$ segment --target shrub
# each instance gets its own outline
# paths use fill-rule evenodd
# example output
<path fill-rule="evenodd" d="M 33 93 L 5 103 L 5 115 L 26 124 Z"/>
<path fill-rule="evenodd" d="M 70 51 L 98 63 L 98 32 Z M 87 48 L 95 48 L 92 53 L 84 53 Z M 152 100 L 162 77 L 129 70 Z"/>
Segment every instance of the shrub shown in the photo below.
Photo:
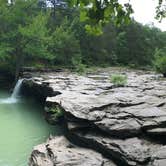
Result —
<path fill-rule="evenodd" d="M 51 114 L 53 119 L 55 119 L 55 121 L 59 120 L 60 119 L 64 116 L 64 114 L 62 110 L 63 109 L 61 109 L 57 106 L 52 108 L 51 108 L 46 111 Z"/>
<path fill-rule="evenodd" d="M 82 61 L 81 57 L 77 56 L 79 57 L 73 57 L 72 60 L 72 64 L 74 68 L 74 71 L 81 74 L 85 72 L 85 70 L 86 66 L 82 63 Z"/>
<path fill-rule="evenodd" d="M 166 53 L 163 48 L 163 50 L 159 49 L 161 50 L 156 50 L 155 53 L 154 58 L 155 56 L 154 64 L 155 70 L 158 72 L 163 74 L 165 78 L 166 76 Z"/>
<path fill-rule="evenodd" d="M 75 37 L 75 33 L 72 31 L 71 26 L 69 20 L 68 20 L 65 18 L 63 22 L 60 26 L 56 28 L 52 35 L 51 41 L 50 48 L 51 51 L 54 56 L 53 63 L 56 65 L 61 65 L 69 67 L 73 66 L 73 64 L 72 60 L 75 59 L 79 59 L 81 56 L 81 52 L 79 40 Z"/>
<path fill-rule="evenodd" d="M 35 63 L 33 66 L 37 69 L 40 69 L 38 70 L 43 69 L 45 68 L 45 65 L 41 63 Z"/>
<path fill-rule="evenodd" d="M 123 86 L 127 84 L 127 76 L 125 75 L 115 74 L 110 77 L 112 78 L 110 78 L 112 83 L 116 86 Z"/>

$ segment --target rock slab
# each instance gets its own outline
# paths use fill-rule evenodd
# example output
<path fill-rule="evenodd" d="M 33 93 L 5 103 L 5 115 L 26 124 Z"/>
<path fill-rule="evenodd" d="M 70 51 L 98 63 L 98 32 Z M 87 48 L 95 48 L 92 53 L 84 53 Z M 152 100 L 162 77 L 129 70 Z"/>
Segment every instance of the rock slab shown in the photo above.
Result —
<path fill-rule="evenodd" d="M 65 137 L 61 136 L 57 137 L 55 137 L 43 144 L 36 146 L 33 151 L 29 162 L 29 166 L 76 166 L 116 166 L 114 163 L 103 157 L 102 156 L 101 154 L 89 149 L 88 149 L 77 147 L 69 142 Z"/>
<path fill-rule="evenodd" d="M 40 94 L 44 94 L 45 106 L 48 107 L 58 106 L 64 113 L 66 123 L 68 130 L 68 134 L 73 142 L 73 143 L 83 145 L 94 150 L 99 152 L 109 158 L 110 163 L 113 159 L 117 165 L 144 166 L 161 166 L 166 165 L 166 161 L 163 155 L 165 151 L 166 137 L 166 80 L 152 72 L 134 71 L 101 70 L 94 73 L 90 73 L 84 76 L 79 76 L 73 73 L 61 72 L 54 72 L 49 74 L 45 73 L 37 73 L 30 79 L 24 81 L 24 86 L 32 92 L 38 95 L 40 99 Z M 116 73 L 125 74 L 128 78 L 128 84 L 124 87 L 115 87 L 110 81 L 110 76 Z M 54 150 L 54 154 L 52 158 L 50 158 L 45 154 L 43 158 L 47 161 L 48 160 L 54 164 L 57 158 L 55 154 L 60 154 L 57 150 L 55 143 L 52 147 L 52 153 Z M 93 165 L 93 161 L 97 161 L 96 157 L 92 162 L 89 158 L 86 162 Z M 86 153 L 88 158 L 91 153 L 88 148 Z M 75 160 L 74 156 L 66 155 L 71 159 Z M 74 154 L 78 146 L 72 149 Z M 35 150 L 32 153 L 35 159 Z M 54 137 L 51 141 L 57 140 Z M 99 161 L 98 164 L 102 164 Z M 40 163 L 39 161 L 35 163 Z"/>

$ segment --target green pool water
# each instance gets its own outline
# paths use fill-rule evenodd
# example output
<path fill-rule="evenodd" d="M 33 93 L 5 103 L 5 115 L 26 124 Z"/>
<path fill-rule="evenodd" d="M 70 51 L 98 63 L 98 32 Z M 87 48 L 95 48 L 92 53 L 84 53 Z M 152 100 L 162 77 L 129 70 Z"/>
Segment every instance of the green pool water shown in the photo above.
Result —
<path fill-rule="evenodd" d="M 28 159 L 33 148 L 33 146 L 37 145 L 44 142 L 48 138 L 50 134 L 53 135 L 58 135 L 61 133 L 59 127 L 50 125 L 45 121 L 42 108 L 33 101 L 30 101 L 21 99 L 16 103 L 11 103 L 7 102 L 7 103 L 0 102 L 0 166 L 27 166 L 28 164 Z M 10 97 L 7 93 L 0 91 L 0 100 L 4 101 L 4 98 Z"/>

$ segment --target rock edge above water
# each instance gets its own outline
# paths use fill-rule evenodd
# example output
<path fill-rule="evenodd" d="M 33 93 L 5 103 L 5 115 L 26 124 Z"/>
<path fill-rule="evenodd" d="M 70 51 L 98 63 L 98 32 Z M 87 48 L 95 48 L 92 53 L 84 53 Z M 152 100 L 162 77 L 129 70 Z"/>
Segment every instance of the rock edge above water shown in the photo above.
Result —
<path fill-rule="evenodd" d="M 90 165 L 101 165 L 107 160 L 98 153 L 100 153 L 108 158 L 113 165 L 112 160 L 118 165 L 133 165 L 162 166 L 166 166 L 166 157 L 164 154 L 166 151 L 165 145 L 166 131 L 166 81 L 159 76 L 152 73 L 145 73 L 141 71 L 137 71 L 119 72 L 122 74 L 126 74 L 128 78 L 127 86 L 123 87 L 116 87 L 110 83 L 109 77 L 116 71 L 100 71 L 95 74 L 89 74 L 85 76 L 79 76 L 75 74 L 62 72 L 45 73 L 35 73 L 31 79 L 24 81 L 23 87 L 25 92 L 34 94 L 43 101 L 46 101 L 46 107 L 59 106 L 64 112 L 65 120 L 68 130 L 68 136 L 72 141 L 73 143 L 90 148 L 98 152 L 91 153 L 90 149 L 81 148 L 86 151 L 86 155 L 82 155 L 80 159 L 76 154 L 76 158 L 67 154 L 66 150 L 64 150 L 64 154 L 58 153 L 57 148 L 59 145 L 61 138 L 53 138 L 49 140 L 54 142 L 51 147 L 55 154 L 48 159 L 46 154 L 42 155 L 38 155 L 41 161 L 38 161 L 36 151 L 38 147 L 34 149 L 31 156 L 37 160 L 30 160 L 30 166 L 35 163 L 35 166 L 46 166 L 43 160 L 48 160 L 56 165 L 54 161 L 62 155 L 68 156 L 68 159 L 64 161 L 58 160 L 59 165 L 72 165 L 71 160 L 74 160 L 73 165 L 82 165 L 78 162 L 86 159 L 85 164 L 92 162 Z M 90 160 L 90 155 L 99 156 L 100 162 L 94 163 L 98 160 L 94 157 L 91 157 L 95 160 Z M 76 145 L 75 147 L 70 149 L 73 155 L 79 149 Z M 47 146 L 42 143 L 41 147 L 43 148 Z M 45 151 L 44 153 L 49 153 Z"/>

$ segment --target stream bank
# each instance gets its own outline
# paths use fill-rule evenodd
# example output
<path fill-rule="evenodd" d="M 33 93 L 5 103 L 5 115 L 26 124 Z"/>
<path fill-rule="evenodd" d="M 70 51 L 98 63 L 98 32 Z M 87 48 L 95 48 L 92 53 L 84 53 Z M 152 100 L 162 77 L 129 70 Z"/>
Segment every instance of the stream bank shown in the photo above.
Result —
<path fill-rule="evenodd" d="M 165 139 L 166 135 L 166 80 L 159 75 L 152 72 L 123 70 L 104 70 L 104 69 L 82 76 L 68 72 L 52 72 L 46 73 L 42 72 L 38 73 L 31 73 L 31 79 L 24 80 L 23 85 L 23 90 L 24 94 L 35 95 L 40 101 L 44 103 L 45 107 L 58 107 L 63 111 L 66 125 L 68 132 L 67 134 L 68 140 L 63 137 L 54 137 L 50 139 L 45 143 L 35 147 L 30 158 L 29 166 L 77 165 L 95 165 L 99 166 L 106 165 L 112 166 L 116 165 L 143 166 L 162 166 L 166 164 L 166 143 Z M 124 87 L 115 87 L 110 81 L 110 76 L 116 73 L 125 74 L 128 78 L 128 84 Z M 78 145 L 83 147 L 81 149 Z"/>

